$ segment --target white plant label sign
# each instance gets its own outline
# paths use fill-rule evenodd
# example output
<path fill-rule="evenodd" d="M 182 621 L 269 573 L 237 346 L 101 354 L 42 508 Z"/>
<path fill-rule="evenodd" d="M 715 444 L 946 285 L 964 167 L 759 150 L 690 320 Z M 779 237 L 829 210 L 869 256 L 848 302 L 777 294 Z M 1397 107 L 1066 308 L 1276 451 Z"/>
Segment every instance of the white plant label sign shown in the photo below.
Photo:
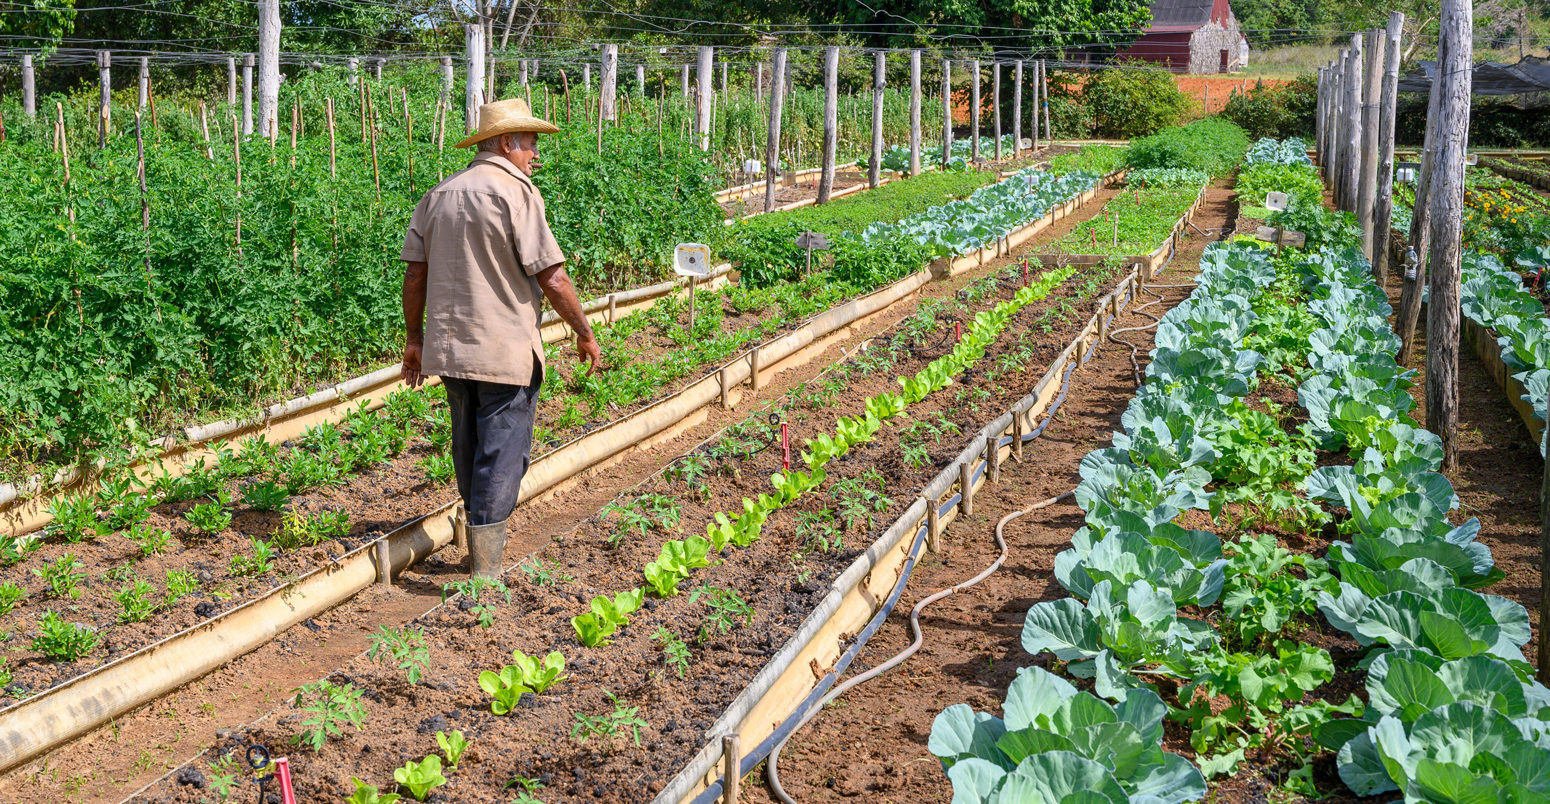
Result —
<path fill-rule="evenodd" d="M 711 253 L 710 249 L 707 245 L 696 243 L 681 243 L 675 248 L 674 257 L 674 267 L 675 273 L 681 276 L 703 279 L 708 277 L 710 271 Z"/>

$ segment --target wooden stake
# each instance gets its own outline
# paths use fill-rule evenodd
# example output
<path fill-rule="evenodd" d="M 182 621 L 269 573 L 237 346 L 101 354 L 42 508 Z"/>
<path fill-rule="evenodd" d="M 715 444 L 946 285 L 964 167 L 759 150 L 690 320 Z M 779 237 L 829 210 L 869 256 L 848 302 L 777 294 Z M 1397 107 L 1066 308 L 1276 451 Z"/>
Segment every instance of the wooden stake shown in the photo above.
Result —
<path fill-rule="evenodd" d="M 1467 145 L 1472 81 L 1472 6 L 1464 0 L 1443 0 L 1439 26 L 1440 32 L 1436 75 L 1434 81 L 1441 85 L 1439 133 L 1431 194 L 1431 239 L 1428 263 L 1430 272 L 1428 309 L 1427 354 L 1425 377 L 1427 428 L 1440 437 L 1444 453 L 1443 470 L 1456 470 L 1458 447 L 1458 372 L 1462 209 L 1465 190 L 1464 159 Z"/>
<path fill-rule="evenodd" d="M 921 86 L 921 51 L 916 49 L 910 51 L 910 78 L 911 84 L 910 107 L 910 144 L 909 175 L 913 177 L 921 173 L 921 147 L 922 143 L 921 116 L 922 91 Z"/>
<path fill-rule="evenodd" d="M 111 54 L 108 50 L 97 51 L 97 61 L 100 87 L 99 92 L 99 147 L 105 147 L 106 140 L 111 130 Z"/>
<path fill-rule="evenodd" d="M 773 212 L 775 205 L 776 181 L 778 177 L 781 119 L 785 94 L 783 84 L 787 54 L 785 48 L 777 48 L 774 52 L 774 67 L 771 84 L 769 122 L 765 154 L 766 158 L 765 173 L 765 195 L 764 212 Z"/>
<path fill-rule="evenodd" d="M 728 735 L 723 737 L 723 804 L 737 804 L 739 800 L 741 776 L 740 765 L 741 758 L 739 738 L 737 735 Z"/>
<path fill-rule="evenodd" d="M 822 149 L 822 165 L 817 192 L 816 204 L 824 204 L 828 202 L 832 193 L 837 155 L 837 74 L 839 48 L 835 46 L 825 47 L 823 81 L 824 91 Z"/>
<path fill-rule="evenodd" d="M 336 162 L 336 143 L 335 136 L 336 130 L 333 98 L 330 96 L 325 99 L 325 111 L 329 138 L 330 174 L 331 179 L 337 179 Z"/>
<path fill-rule="evenodd" d="M 1013 141 L 1012 154 L 1014 158 L 1020 155 L 1021 146 L 1020 127 L 1021 123 L 1023 78 L 1024 64 L 1022 60 L 1014 62 L 1013 73 L 1013 91 L 1012 128 Z"/>
<path fill-rule="evenodd" d="M 1048 81 L 1046 62 L 1042 58 L 1039 62 L 1040 76 L 1042 88 L 1041 93 L 1045 134 L 1045 141 L 1053 141 L 1049 104 Z"/>
<path fill-rule="evenodd" d="M 568 79 L 565 69 L 559 70 L 562 81 L 562 88 L 564 93 L 566 106 L 566 122 L 568 126 L 572 118 L 572 104 L 568 84 Z"/>
<path fill-rule="evenodd" d="M 994 159 L 999 162 L 1003 158 L 1001 138 L 1001 66 L 999 62 L 994 62 L 992 66 L 993 85 L 992 90 L 994 147 Z"/>
<path fill-rule="evenodd" d="M 1364 38 L 1365 60 L 1363 75 L 1361 127 L 1362 131 L 1361 151 L 1362 163 L 1357 208 L 1358 221 L 1362 231 L 1362 253 L 1371 263 L 1370 267 L 1375 280 L 1380 288 L 1384 287 L 1387 273 L 1386 267 L 1375 262 L 1376 248 L 1375 238 L 1376 232 L 1375 208 L 1378 179 L 1379 143 L 1379 114 L 1382 90 L 1385 38 L 1381 30 L 1369 30 Z"/>
<path fill-rule="evenodd" d="M 414 178 L 413 169 L 413 147 L 414 143 L 413 136 L 412 118 L 407 93 L 407 88 L 401 90 L 406 134 L 406 177 L 408 194 L 412 197 L 414 190 L 413 182 Z"/>
<path fill-rule="evenodd" d="M 235 237 L 235 244 L 240 260 L 242 256 L 242 214 L 241 205 L 242 197 L 241 144 L 241 129 L 237 119 L 233 115 L 233 158 L 234 162 L 237 205 L 236 210 Z"/>
<path fill-rule="evenodd" d="M 950 164 L 953 140 L 951 89 L 951 62 L 944 60 L 942 64 L 942 90 L 941 94 L 943 119 L 941 167 L 945 168 Z"/>
<path fill-rule="evenodd" d="M 1397 87 L 1401 53 L 1399 48 L 1404 18 L 1403 13 L 1393 12 L 1389 18 L 1385 33 L 1385 59 L 1379 108 L 1378 156 L 1373 259 L 1375 275 L 1387 276 L 1389 261 L 1393 203 L 1392 195 L 1393 181 L 1395 118 L 1397 110 Z"/>
<path fill-rule="evenodd" d="M 71 178 L 68 144 L 68 134 L 61 102 L 56 102 L 56 127 L 59 149 L 62 158 L 63 174 L 62 190 L 67 199 L 66 208 L 67 217 L 73 227 L 75 220 L 73 205 L 68 202 Z"/>
<path fill-rule="evenodd" d="M 205 145 L 207 160 L 213 160 L 213 150 L 209 133 L 207 110 L 205 103 L 201 101 L 199 106 L 200 114 L 200 122 L 202 138 Z"/>
<path fill-rule="evenodd" d="M 981 150 L 980 143 L 980 105 L 981 101 L 980 88 L 980 62 L 976 60 L 970 60 L 970 70 L 972 74 L 971 105 L 970 115 L 971 119 L 971 164 L 977 164 L 980 159 Z"/>
<path fill-rule="evenodd" d="M 370 88 L 368 86 L 366 95 L 367 103 L 367 120 L 369 132 L 376 199 L 380 202 L 380 175 L 377 142 L 377 118 L 375 112 L 373 96 Z"/>
<path fill-rule="evenodd" d="M 868 173 L 868 187 L 874 189 L 879 186 L 881 179 L 881 166 L 883 143 L 883 117 L 886 74 L 885 69 L 885 52 L 880 50 L 874 54 L 873 88 L 873 98 L 870 155 Z"/>

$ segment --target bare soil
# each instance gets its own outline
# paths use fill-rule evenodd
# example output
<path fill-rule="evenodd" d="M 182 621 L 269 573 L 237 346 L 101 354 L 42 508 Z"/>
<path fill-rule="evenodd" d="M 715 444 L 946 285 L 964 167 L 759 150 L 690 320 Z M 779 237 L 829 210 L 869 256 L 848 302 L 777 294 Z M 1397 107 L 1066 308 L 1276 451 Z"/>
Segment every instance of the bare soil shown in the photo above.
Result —
<path fill-rule="evenodd" d="M 639 568 L 656 556 L 661 542 L 674 535 L 701 532 L 715 512 L 741 510 L 740 499 L 769 490 L 767 476 L 782 469 L 782 452 L 771 447 L 744 458 L 717 459 L 714 449 L 698 451 L 715 467 L 699 486 L 659 475 L 623 495 L 661 494 L 678 504 L 682 526 L 626 535 L 615 547 L 619 523 L 595 516 L 539 553 L 537 560 L 568 577 L 552 585 L 532 584 L 520 570 L 507 573 L 511 602 L 500 602 L 494 626 L 482 630 L 461 606 L 442 606 L 415 621 L 429 634 L 431 683 L 411 687 L 394 671 L 359 656 L 332 674 L 364 690 L 368 710 L 392 713 L 373 717 L 368 735 L 347 734 L 328 743 L 319 754 L 292 752 L 298 796 L 304 801 L 347 795 L 351 774 L 385 784 L 396 766 L 434 750 L 433 732 L 458 727 L 474 740 L 476 755 L 467 758 L 441 794 L 448 801 L 504 802 L 503 783 L 514 774 L 542 780 L 545 802 L 649 799 L 698 748 L 705 729 L 795 630 L 837 574 L 908 505 L 916 491 L 961 448 L 960 434 L 973 431 L 1030 390 L 1088 313 L 1086 302 L 1111 288 L 1118 270 L 1090 282 L 1096 268 L 1080 272 L 1044 301 L 1026 306 L 984 357 L 953 386 L 920 402 L 867 443 L 830 465 L 826 487 L 771 515 L 762 539 L 748 548 L 723 550 L 720 561 L 693 576 L 683 588 L 733 590 L 752 607 L 747 616 L 718 629 L 705 600 L 685 594 L 650 602 L 607 647 L 588 649 L 578 644 L 568 625 L 594 595 L 617 592 L 639 583 Z M 909 376 L 949 349 L 944 318 L 915 337 L 904 323 L 857 356 L 832 397 L 800 390 L 780 417 L 792 425 L 795 440 L 831 430 L 831 416 L 862 414 L 866 397 L 896 389 L 895 376 Z M 493 716 L 474 680 L 482 670 L 498 669 L 513 646 L 531 655 L 559 649 L 569 656 L 570 681 L 531 700 L 518 717 Z M 824 550 L 802 531 L 803 516 L 826 518 L 847 480 L 859 481 L 892 496 L 870 525 L 843 532 L 843 543 Z M 623 735 L 574 740 L 577 713 L 606 714 L 615 705 L 604 691 L 641 710 L 639 740 Z M 301 715 L 283 706 L 274 716 L 234 735 L 218 751 L 252 742 L 279 747 L 297 732 Z M 966 289 L 979 297 L 956 312 L 963 319 L 1015 293 L 1020 272 L 1014 265 L 995 285 Z M 681 678 L 664 662 L 657 636 L 662 628 L 687 640 L 693 658 Z M 145 800 L 195 802 L 200 793 L 167 780 L 145 795 Z M 904 441 L 927 445 L 928 456 L 915 464 L 902 460 Z M 911 426 L 923 422 L 947 432 L 923 437 L 909 435 Z M 761 412 L 751 419 L 769 431 Z M 1015 354 L 1016 368 L 1000 359 Z"/>
<path fill-rule="evenodd" d="M 37 802 L 66 793 L 86 801 L 114 801 L 220 739 L 222 734 L 268 711 L 297 685 L 317 679 L 361 653 L 376 625 L 399 626 L 437 605 L 442 583 L 463 577 L 456 569 L 462 555 L 450 548 L 407 572 L 392 592 L 373 589 L 208 676 L 0 780 L 0 799 Z M 660 447 L 630 455 L 623 462 L 591 474 L 550 499 L 524 506 L 513 519 L 506 560 L 514 562 L 590 517 L 619 491 L 647 478 L 684 448 L 745 414 L 713 411 L 708 421 Z M 448 487 L 428 487 L 410 455 L 378 471 L 356 477 L 349 486 L 297 502 L 313 511 L 330 504 L 351 511 L 357 524 L 350 538 L 365 538 L 416 516 L 455 496 Z M 109 637 L 116 654 L 200 619 L 190 609 L 206 596 L 160 618 L 155 633 L 113 630 Z M 187 561 L 228 554 L 247 542 L 241 531 L 230 529 L 188 551 Z M 975 279 L 1007 265 L 1001 260 L 967 276 L 925 287 L 921 299 L 947 299 Z M 782 374 L 758 396 L 769 398 L 813 377 L 827 360 L 818 360 L 806 367 Z M 22 681 L 35 690 L 88 667 L 53 667 L 37 661 L 28 663 L 34 676 Z M 88 566 L 87 594 L 105 598 L 118 588 L 100 577 L 114 559 L 110 556 Z M 1109 194 L 1104 194 L 1050 228 L 1040 238 L 1056 238 L 1097 211 Z M 865 326 L 849 341 L 831 348 L 830 356 L 882 330 L 890 321 Z M 226 600 L 207 600 L 223 609 L 243 599 L 234 596 Z M 238 593 L 255 593 L 267 578 L 260 578 Z M 98 616 L 110 619 L 104 604 L 93 604 Z"/>

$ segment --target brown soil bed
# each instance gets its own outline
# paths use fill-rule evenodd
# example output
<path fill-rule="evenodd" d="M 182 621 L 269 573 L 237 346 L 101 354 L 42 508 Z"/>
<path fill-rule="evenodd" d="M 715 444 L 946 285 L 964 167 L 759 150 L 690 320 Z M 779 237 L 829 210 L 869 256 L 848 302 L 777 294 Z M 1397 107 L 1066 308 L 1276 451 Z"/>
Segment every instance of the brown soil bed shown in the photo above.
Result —
<path fill-rule="evenodd" d="M 948 705 L 962 702 L 982 711 L 999 712 L 1008 685 L 1022 666 L 1049 665 L 1050 656 L 1030 657 L 1019 644 L 1025 612 L 1035 603 L 1068 596 L 1052 575 L 1054 555 L 1070 546 L 1070 535 L 1083 523 L 1083 511 L 1068 501 L 1014 521 L 1005 530 L 1010 556 L 998 573 L 964 593 L 941 600 L 921 616 L 925 646 L 902 665 L 838 699 L 789 743 L 780 762 L 782 784 L 796 800 L 901 802 L 948 801 L 953 793 L 939 762 L 926 748 L 933 717 Z M 1104 342 L 1096 360 L 1073 383 L 1072 396 L 1027 460 L 1003 468 L 1003 483 L 977 498 L 976 516 L 948 527 L 943 555 L 921 561 L 897 609 L 850 670 L 853 675 L 879 663 L 909 645 L 908 611 L 923 596 L 968 579 L 996 558 L 993 529 L 1000 517 L 1075 486 L 1078 461 L 1091 449 L 1107 446 L 1134 389 L 1124 351 Z M 1482 537 L 1508 578 L 1484 591 L 1509 597 L 1528 608 L 1537 634 L 1539 461 L 1527 432 L 1477 359 L 1466 349 L 1461 358 L 1460 470 L 1447 473 L 1462 501 L 1461 515 L 1481 518 Z M 1365 699 L 1364 674 L 1354 668 L 1362 653 L 1349 637 L 1321 623 L 1299 633 L 1297 639 L 1329 650 L 1338 668 L 1335 678 L 1309 696 L 1340 701 L 1353 694 Z M 1300 798 L 1278 787 L 1285 770 L 1251 754 L 1233 777 L 1212 781 L 1207 800 L 1249 803 Z M 1333 756 L 1326 752 L 1314 762 L 1315 781 L 1327 801 L 1360 802 L 1337 778 Z M 1291 550 L 1322 556 L 1335 535 L 1333 524 L 1318 533 L 1281 541 Z M 1169 722 L 1164 748 L 1191 757 L 1183 728 Z M 750 779 L 743 801 L 775 801 L 760 779 Z M 1320 454 L 1320 463 L 1346 462 L 1343 457 Z M 1256 397 L 1276 388 L 1262 383 Z M 1533 661 L 1535 641 L 1524 652 Z M 1411 365 L 1424 367 L 1424 352 Z M 1282 402 L 1283 389 L 1269 395 Z M 1421 408 L 1422 389 L 1413 390 Z M 1424 423 L 1424 408 L 1414 415 Z"/>
<path fill-rule="evenodd" d="M 82 791 L 88 801 L 115 801 L 214 742 L 218 734 L 266 712 L 297 685 L 314 680 L 360 653 L 378 624 L 400 626 L 437 604 L 442 583 L 459 578 L 460 551 L 450 548 L 405 572 L 392 592 L 373 588 L 211 675 L 145 707 L 45 758 L 26 765 L 0 780 L 0 799 L 27 801 L 49 800 L 63 790 Z M 745 414 L 712 410 L 709 420 L 662 446 L 626 456 L 622 463 L 588 473 L 556 496 L 525 505 L 513 519 L 506 560 L 512 563 L 588 518 L 622 489 L 641 481 L 686 447 Z M 422 471 L 407 458 L 330 493 L 333 503 L 357 513 L 356 521 L 395 526 L 455 496 L 449 487 L 426 488 Z M 948 299 L 975 279 L 1009 264 L 1000 260 L 946 282 L 932 283 L 921 291 L 921 299 Z M 1078 212 L 1054 224 L 1036 239 L 1057 238 L 1095 212 L 1113 191 L 1100 191 L 1099 196 Z M 812 377 L 824 361 L 779 375 L 758 397 L 768 398 Z M 246 538 L 229 529 L 218 541 L 205 543 L 202 554 L 225 555 L 235 545 L 246 545 Z M 886 327 L 883 322 L 861 326 L 849 339 L 830 348 L 831 356 Z M 105 595 L 117 590 L 92 573 L 87 586 Z M 40 770 L 76 766 L 94 771 L 60 774 Z"/>
<path fill-rule="evenodd" d="M 547 587 L 528 582 L 519 570 L 506 575 L 512 595 L 488 630 L 475 627 L 472 615 L 456 606 L 440 607 L 419 620 L 429 633 L 432 683 L 408 687 L 398 674 L 359 657 L 333 674 L 366 690 L 367 708 L 375 712 L 366 735 L 350 734 L 330 742 L 319 755 L 291 754 L 302 801 L 347 795 L 351 774 L 386 785 L 394 767 L 434 750 L 433 731 L 459 727 L 472 737 L 477 755 L 466 760 L 442 794 L 448 801 L 506 801 L 501 785 L 514 774 L 544 780 L 546 802 L 648 799 L 700 746 L 701 735 L 727 703 L 795 630 L 832 578 L 906 506 L 914 493 L 958 450 L 963 439 L 951 435 L 930 443 L 928 461 L 911 467 L 900 459 L 901 427 L 911 422 L 949 423 L 970 433 L 1028 391 L 1086 314 L 1086 300 L 1105 292 L 1115 279 L 1086 283 L 1080 273 L 1045 300 L 1025 307 L 979 363 L 950 388 L 930 396 L 845 458 L 830 464 L 826 486 L 769 517 L 762 540 L 745 549 L 723 551 L 722 563 L 694 573 L 684 591 L 701 583 L 736 591 L 754 607 L 751 621 L 698 642 L 693 635 L 707 627 L 706 606 L 684 594 L 648 604 L 608 647 L 588 649 L 577 644 L 568 622 L 594 594 L 615 592 L 639 582 L 639 570 L 672 534 L 654 531 L 609 547 L 615 523 L 592 519 L 538 555 L 573 579 Z M 833 416 L 860 414 L 865 397 L 897 388 L 894 377 L 910 375 L 947 350 L 937 326 L 888 366 L 882 337 L 854 365 L 881 364 L 873 371 L 852 370 L 832 405 L 799 399 L 785 414 L 795 440 L 830 430 Z M 768 476 L 782 467 L 779 449 L 768 449 L 741 461 L 729 460 L 705 481 L 703 497 L 682 483 L 659 475 L 626 494 L 657 493 L 676 497 L 681 508 L 681 534 L 701 532 L 713 512 L 738 510 L 741 498 L 769 490 Z M 530 702 L 517 717 L 495 717 L 474 681 L 481 670 L 497 669 L 513 647 L 535 654 L 558 648 L 568 655 L 571 680 Z M 843 546 L 824 552 L 798 534 L 799 517 L 822 510 L 836 484 L 858 478 L 893 495 L 872 528 L 846 532 Z M 599 714 L 611 709 L 605 689 L 642 711 L 641 747 L 626 738 L 580 742 L 568 739 L 577 712 Z M 280 746 L 296 731 L 299 715 L 284 707 L 277 715 L 230 737 L 229 745 L 251 741 Z M 687 639 L 694 656 L 683 680 L 664 664 L 652 633 L 663 627 Z M 198 801 L 199 793 L 165 781 L 146 800 Z M 1017 284 L 1010 279 L 957 315 L 962 316 L 1010 297 Z M 1004 355 L 1016 353 L 1025 368 L 987 376 Z M 1070 311 L 1067 326 L 1035 327 L 1048 311 Z"/>
<path fill-rule="evenodd" d="M 279 554 L 271 571 L 245 578 L 232 575 L 230 556 L 251 553 L 250 537 L 269 538 L 281 524 L 281 513 L 251 510 L 240 503 L 241 487 L 252 479 L 224 483 L 235 499 L 231 524 L 217 534 L 200 534 L 183 517 L 200 500 L 159 505 L 152 509 L 147 525 L 168 531 L 176 538 L 168 551 L 145 559 L 122 531 L 75 545 L 51 539 L 20 563 L 0 569 L 0 584 L 13 583 L 27 591 L 27 597 L 14 611 L 0 617 L 0 628 L 14 635 L 7 666 L 14 678 L 8 690 L 14 699 L 34 694 L 225 611 L 456 498 L 455 486 L 430 481 L 420 463 L 436 453 L 426 439 L 430 428 L 425 426 L 402 454 L 386 464 L 352 476 L 345 486 L 319 489 L 291 497 L 290 510 L 310 516 L 339 510 L 350 514 L 351 528 L 347 537 Z M 46 611 L 97 629 L 102 643 L 86 657 L 73 662 L 56 662 L 27 647 Z M 195 572 L 200 588 L 140 623 L 118 623 L 121 606 L 114 596 L 136 578 L 151 582 L 156 599 L 164 595 L 168 570 Z M 677 348 L 672 327 L 649 324 L 620 342 L 611 342 L 604 360 L 653 361 Z M 61 599 L 48 596 L 44 580 L 32 571 L 59 560 L 71 553 L 82 563 L 79 597 Z M 704 375 L 696 370 L 640 401 L 599 412 L 611 421 L 650 404 Z M 719 332 L 754 331 L 772 317 L 770 311 L 737 315 L 728 308 Z M 1049 237 L 1097 213 L 1114 191 L 1101 190 L 1097 197 L 1047 231 Z M 550 433 L 554 434 L 534 450 L 544 452 L 605 422 L 601 418 Z M 554 422 L 566 405 L 576 404 L 574 395 L 556 394 L 541 401 L 539 422 Z M 575 365 L 574 353 L 565 350 L 550 363 L 563 376 L 570 376 Z M 700 294 L 700 304 L 720 303 L 718 295 Z M 687 326 L 686 309 L 677 318 L 680 326 Z M 437 412 L 444 416 L 444 405 L 436 404 Z"/>

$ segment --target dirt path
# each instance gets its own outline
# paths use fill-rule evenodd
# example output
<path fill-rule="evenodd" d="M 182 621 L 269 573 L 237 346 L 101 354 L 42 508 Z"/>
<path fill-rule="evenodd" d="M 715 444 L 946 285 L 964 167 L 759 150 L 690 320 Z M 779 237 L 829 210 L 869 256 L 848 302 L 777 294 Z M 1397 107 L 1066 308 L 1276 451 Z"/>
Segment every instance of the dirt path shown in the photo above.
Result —
<path fill-rule="evenodd" d="M 176 767 L 237 728 L 274 709 L 297 686 L 317 680 L 364 651 L 378 626 L 399 627 L 439 603 L 441 584 L 464 577 L 456 567 L 462 555 L 450 547 L 403 574 L 393 590 L 370 589 L 328 613 L 287 632 L 265 646 L 79 740 L 0 779 L 0 802 L 117 802 Z M 548 499 L 522 507 L 513 518 L 504 561 L 509 567 L 580 524 L 621 491 L 642 481 L 688 448 L 755 409 L 760 401 L 773 398 L 822 371 L 845 351 L 889 327 L 915 309 L 913 303 L 885 320 L 871 321 L 806 366 L 780 374 L 735 411 L 712 410 L 707 420 L 671 441 L 627 456 L 620 463 L 589 475 Z M 1028 242 L 1023 252 L 1031 252 L 1097 214 L 1116 190 L 1102 190 L 1088 204 Z M 1004 258 L 951 280 L 926 286 L 917 300 L 950 297 L 964 286 L 1012 261 Z"/>
<path fill-rule="evenodd" d="M 933 718 L 951 703 L 966 703 L 981 711 L 999 711 L 1006 689 L 1019 668 L 1048 661 L 1029 656 L 1019 643 L 1024 617 L 1034 602 L 1067 596 L 1051 574 L 1055 554 L 1067 547 L 1084 514 L 1068 500 L 1010 523 L 1004 531 L 1009 556 L 999 571 L 974 588 L 935 603 L 920 618 L 925 641 L 919 652 L 895 669 L 845 694 L 797 734 L 783 750 L 780 766 L 782 786 L 796 801 L 947 802 L 953 793 L 939 762 L 926 748 Z M 1074 375 L 1068 398 L 1043 436 L 1025 452 L 1024 461 L 1003 466 L 1001 483 L 987 486 L 976 497 L 975 516 L 955 521 L 945 532 L 943 553 L 921 559 L 895 611 L 851 667 L 851 676 L 887 659 L 910 644 L 909 612 L 922 597 L 975 576 L 995 559 L 994 527 L 1004 515 L 1076 487 L 1081 457 L 1108 443 L 1135 391 L 1127 349 L 1104 340 L 1088 365 Z M 1232 191 L 1219 185 L 1209 189 L 1195 224 L 1212 235 L 1204 236 L 1192 231 L 1159 283 L 1186 283 L 1206 245 L 1228 226 L 1236 212 Z M 749 778 L 742 801 L 776 802 L 762 779 Z M 1166 302 L 1146 311 L 1157 315 L 1186 298 L 1189 289 L 1165 289 Z M 1143 357 L 1152 344 L 1150 331 L 1120 335 L 1140 347 Z M 1145 325 L 1153 319 L 1129 312 L 1116 321 L 1117 328 Z"/>

